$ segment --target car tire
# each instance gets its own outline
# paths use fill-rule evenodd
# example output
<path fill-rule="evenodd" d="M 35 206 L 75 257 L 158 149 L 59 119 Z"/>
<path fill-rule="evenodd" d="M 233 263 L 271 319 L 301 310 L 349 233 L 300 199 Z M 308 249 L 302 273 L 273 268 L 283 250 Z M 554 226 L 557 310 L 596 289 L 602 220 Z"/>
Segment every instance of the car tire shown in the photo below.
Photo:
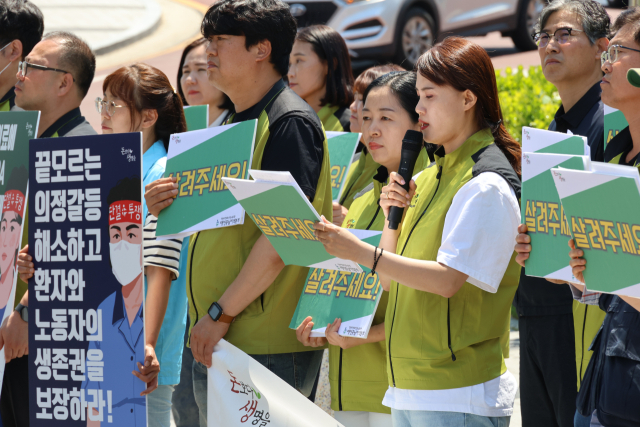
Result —
<path fill-rule="evenodd" d="M 534 27 L 542 10 L 547 4 L 547 0 L 522 0 L 518 11 L 517 24 L 516 29 L 511 33 L 511 37 L 515 45 L 519 50 L 524 51 L 535 50 L 537 47 L 531 35 L 534 31 Z"/>
<path fill-rule="evenodd" d="M 397 33 L 395 62 L 409 70 L 413 69 L 418 58 L 434 44 L 436 38 L 435 29 L 435 24 L 433 19 L 426 10 L 419 8 L 410 8 L 399 20 Z"/>

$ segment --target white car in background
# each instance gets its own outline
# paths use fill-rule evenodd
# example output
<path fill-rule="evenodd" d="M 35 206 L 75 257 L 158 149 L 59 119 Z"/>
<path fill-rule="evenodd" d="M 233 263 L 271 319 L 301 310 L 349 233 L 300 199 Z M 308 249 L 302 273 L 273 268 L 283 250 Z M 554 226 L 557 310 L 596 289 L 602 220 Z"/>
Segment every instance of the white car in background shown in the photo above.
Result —
<path fill-rule="evenodd" d="M 367 61 L 383 62 L 391 60 L 410 69 L 421 54 L 438 40 L 448 35 L 476 36 L 498 31 L 512 38 L 516 46 L 523 51 L 537 48 L 531 37 L 534 26 L 545 4 L 546 0 L 300 0 L 283 0 L 288 3 L 299 27 L 325 23 L 335 29 L 344 37 L 354 62 Z"/>

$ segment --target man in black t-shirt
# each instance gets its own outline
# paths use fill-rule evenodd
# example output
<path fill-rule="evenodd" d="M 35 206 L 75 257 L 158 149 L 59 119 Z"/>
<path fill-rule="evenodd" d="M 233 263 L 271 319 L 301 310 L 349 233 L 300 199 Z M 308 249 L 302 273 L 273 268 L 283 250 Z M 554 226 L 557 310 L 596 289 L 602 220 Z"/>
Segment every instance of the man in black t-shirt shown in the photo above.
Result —
<path fill-rule="evenodd" d="M 195 398 L 200 410 L 201 424 L 207 413 L 207 367 L 211 367 L 213 346 L 223 337 L 255 359 L 306 396 L 310 396 L 322 357 L 322 352 L 304 347 L 288 327 L 309 268 L 284 265 L 278 254 L 248 216 L 242 225 L 203 231 L 191 236 L 188 258 L 187 291 L 191 323 L 190 346 L 195 360 L 192 369 Z M 286 86 L 282 78 L 287 73 L 289 57 L 296 33 L 296 25 L 287 5 L 279 0 L 219 0 L 208 10 L 202 25 L 202 33 L 209 41 L 207 52 L 209 81 L 228 96 L 235 106 L 228 123 L 258 119 L 252 168 L 273 171 L 289 171 L 317 211 L 328 217 L 332 215 L 329 157 L 325 134 L 320 120 L 311 107 Z M 150 213 L 157 216 L 160 210 L 171 204 L 177 186 L 170 177 L 147 185 L 145 196 Z"/>

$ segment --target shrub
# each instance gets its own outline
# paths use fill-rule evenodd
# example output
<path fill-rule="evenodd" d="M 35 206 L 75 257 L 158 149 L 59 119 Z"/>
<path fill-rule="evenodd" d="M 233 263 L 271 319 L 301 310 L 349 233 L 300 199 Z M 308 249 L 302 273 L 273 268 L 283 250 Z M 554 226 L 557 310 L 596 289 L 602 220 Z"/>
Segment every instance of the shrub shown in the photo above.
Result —
<path fill-rule="evenodd" d="M 540 66 L 530 67 L 526 72 L 523 67 L 519 66 L 516 71 L 509 67 L 505 71 L 504 76 L 501 70 L 496 71 L 497 86 L 505 125 L 510 133 L 521 143 L 522 126 L 546 129 L 552 120 L 561 102 L 556 88 L 545 79 Z"/>

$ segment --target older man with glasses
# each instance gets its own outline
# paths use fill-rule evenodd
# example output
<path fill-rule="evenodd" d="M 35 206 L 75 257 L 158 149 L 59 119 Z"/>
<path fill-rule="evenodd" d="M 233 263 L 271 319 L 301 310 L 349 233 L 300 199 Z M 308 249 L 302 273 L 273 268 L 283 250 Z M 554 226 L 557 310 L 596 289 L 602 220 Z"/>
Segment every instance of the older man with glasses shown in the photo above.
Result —
<path fill-rule="evenodd" d="M 520 360 L 521 404 L 523 427 L 568 427 L 574 425 L 577 391 L 590 355 L 587 350 L 605 315 L 595 307 L 575 306 L 568 286 L 558 286 L 541 278 L 527 276 L 523 267 L 518 290 L 514 301 L 520 318 Z M 602 5 L 593 0 L 555 0 L 542 11 L 533 39 L 537 44 L 544 75 L 558 90 L 562 102 L 548 130 L 587 136 L 593 161 L 603 161 L 604 131 L 604 108 L 601 98 L 600 82 L 602 78 L 600 59 L 603 52 L 607 50 L 610 19 Z M 525 224 L 521 225 L 518 243 L 530 247 Z"/>
<path fill-rule="evenodd" d="M 41 111 L 38 133 L 38 138 L 90 135 L 96 135 L 95 131 L 80 113 L 79 106 L 86 95 L 95 73 L 95 56 L 85 42 L 71 33 L 61 32 L 54 32 L 46 35 L 19 64 L 15 86 L 15 104 L 24 110 Z M 28 362 L 28 323 L 24 321 L 19 312 L 14 311 L 0 327 L 1 342 L 4 346 L 7 362 L 0 403 L 4 426 L 16 426 L 20 427 L 29 425 Z M 22 247 L 20 257 L 26 257 L 29 263 L 29 267 L 19 267 L 19 273 L 33 273 L 33 264 L 30 257 L 27 253 L 28 217 L 25 217 Z M 28 295 L 26 283 L 19 279 L 16 289 L 16 300 L 28 310 Z"/>

